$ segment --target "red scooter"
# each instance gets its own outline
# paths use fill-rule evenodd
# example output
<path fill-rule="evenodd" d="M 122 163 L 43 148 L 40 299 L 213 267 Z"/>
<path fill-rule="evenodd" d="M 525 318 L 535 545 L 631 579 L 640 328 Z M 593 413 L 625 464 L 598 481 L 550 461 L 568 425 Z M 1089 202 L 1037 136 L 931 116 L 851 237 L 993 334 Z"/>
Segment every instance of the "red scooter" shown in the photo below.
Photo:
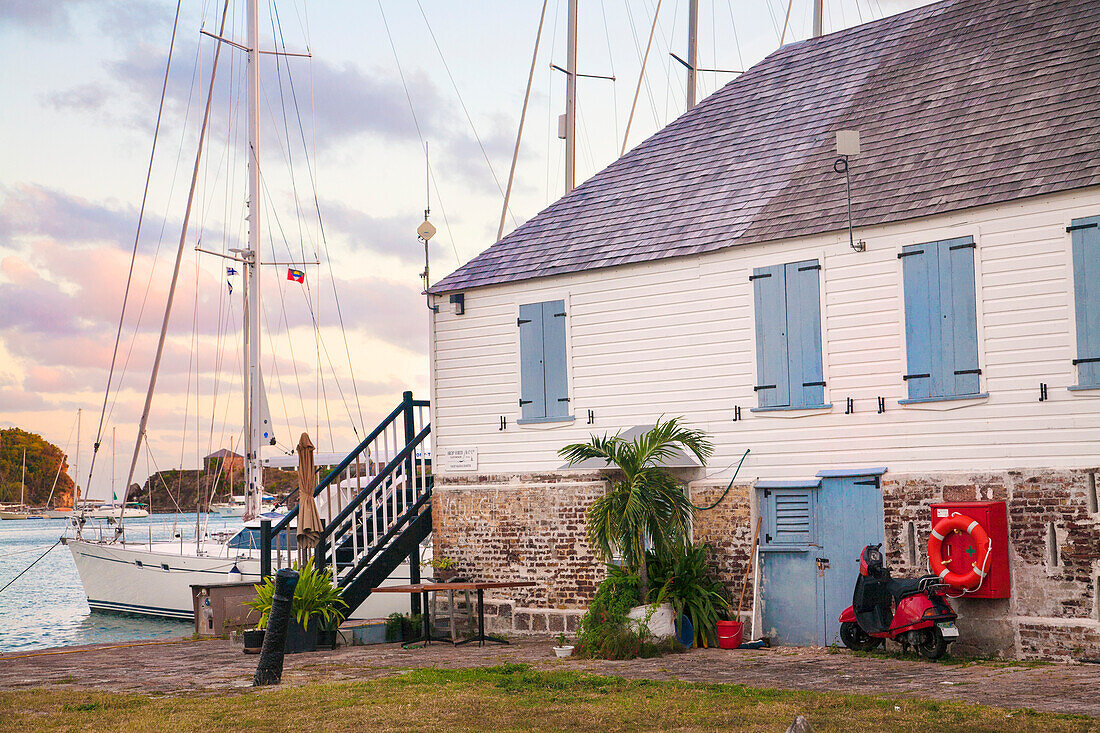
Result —
<path fill-rule="evenodd" d="M 852 605 L 840 615 L 840 637 L 845 646 L 856 651 L 870 651 L 887 639 L 898 641 L 906 648 L 912 644 L 925 659 L 936 660 L 945 654 L 948 644 L 960 636 L 955 623 L 957 616 L 945 597 L 948 587 L 935 575 L 926 575 L 919 578 L 893 579 L 885 566 L 880 544 L 866 546 L 860 555 L 860 572 L 856 582 Z"/>

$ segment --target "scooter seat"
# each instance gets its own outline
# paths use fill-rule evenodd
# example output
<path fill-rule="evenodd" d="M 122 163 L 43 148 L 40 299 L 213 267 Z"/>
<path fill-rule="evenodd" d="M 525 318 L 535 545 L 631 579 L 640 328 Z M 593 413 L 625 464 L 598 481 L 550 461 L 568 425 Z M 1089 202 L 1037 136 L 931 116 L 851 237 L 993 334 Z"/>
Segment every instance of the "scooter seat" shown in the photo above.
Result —
<path fill-rule="evenodd" d="M 891 579 L 887 581 L 887 586 L 890 593 L 895 599 L 899 599 L 913 595 L 924 591 L 928 586 L 939 582 L 939 577 L 935 575 L 927 575 L 917 578 L 907 578 Z"/>

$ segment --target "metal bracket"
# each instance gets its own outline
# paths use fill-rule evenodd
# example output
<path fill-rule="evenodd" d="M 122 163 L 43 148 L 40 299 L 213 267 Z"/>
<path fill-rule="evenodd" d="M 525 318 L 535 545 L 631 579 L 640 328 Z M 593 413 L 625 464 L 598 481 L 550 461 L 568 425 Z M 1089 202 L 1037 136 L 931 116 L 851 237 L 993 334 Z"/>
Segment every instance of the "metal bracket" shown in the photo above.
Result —
<path fill-rule="evenodd" d="M 930 378 L 930 374 L 924 373 L 926 374 L 911 374 L 903 376 L 903 381 L 907 381 L 913 379 Z"/>
<path fill-rule="evenodd" d="M 531 319 L 527 319 L 517 318 L 517 327 L 522 326 L 523 324 L 532 322 Z"/>
<path fill-rule="evenodd" d="M 881 414 L 885 412 L 885 398 L 879 395 L 878 400 L 878 413 Z"/>
<path fill-rule="evenodd" d="M 587 412 L 587 424 L 591 425 L 595 423 L 594 411 L 590 409 Z"/>
<path fill-rule="evenodd" d="M 765 273 L 763 274 L 755 274 L 749 276 L 749 282 L 753 281 L 757 279 L 769 278 L 772 277 L 772 273 Z"/>
<path fill-rule="evenodd" d="M 1075 365 L 1083 364 L 1100 362 L 1100 357 L 1094 357 L 1092 358 L 1076 359 L 1072 360 L 1072 365 L 1077 366 Z"/>
<path fill-rule="evenodd" d="M 770 389 L 775 389 L 777 385 L 758 385 L 753 387 L 753 391 L 756 392 L 763 390 Z"/>
<path fill-rule="evenodd" d="M 507 426 L 507 420 L 506 416 L 501 415 L 500 418 L 500 426 L 498 430 L 502 431 L 506 430 Z"/>
<path fill-rule="evenodd" d="M 845 414 L 854 414 L 854 399 L 848 396 L 846 410 Z"/>
<path fill-rule="evenodd" d="M 1090 228 L 1094 228 L 1100 226 L 1096 223 L 1089 223 L 1085 224 L 1072 225 L 1066 228 L 1066 232 L 1068 233 L 1079 230 Z"/>
<path fill-rule="evenodd" d="M 733 421 L 739 421 L 742 419 L 741 408 L 740 406 L 734 406 L 734 412 Z"/>
<path fill-rule="evenodd" d="M 1048 397 L 1048 389 L 1046 383 L 1040 383 L 1040 391 L 1039 402 L 1047 401 Z"/>
<path fill-rule="evenodd" d="M 897 258 L 901 259 L 905 257 L 918 255 L 922 254 L 926 251 L 922 249 L 923 250 L 916 250 L 905 252 L 901 252 L 897 254 Z"/>

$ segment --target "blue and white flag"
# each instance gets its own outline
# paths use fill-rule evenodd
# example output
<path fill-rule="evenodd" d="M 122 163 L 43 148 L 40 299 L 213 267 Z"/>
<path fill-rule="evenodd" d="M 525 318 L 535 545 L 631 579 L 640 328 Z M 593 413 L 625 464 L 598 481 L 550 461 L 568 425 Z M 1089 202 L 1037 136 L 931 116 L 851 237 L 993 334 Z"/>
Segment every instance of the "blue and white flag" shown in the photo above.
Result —
<path fill-rule="evenodd" d="M 238 273 L 235 269 L 231 267 L 227 267 L 226 272 L 227 276 L 231 276 L 239 274 Z"/>
<path fill-rule="evenodd" d="M 231 282 L 227 280 L 228 291 L 231 296 L 233 292 L 233 287 Z"/>

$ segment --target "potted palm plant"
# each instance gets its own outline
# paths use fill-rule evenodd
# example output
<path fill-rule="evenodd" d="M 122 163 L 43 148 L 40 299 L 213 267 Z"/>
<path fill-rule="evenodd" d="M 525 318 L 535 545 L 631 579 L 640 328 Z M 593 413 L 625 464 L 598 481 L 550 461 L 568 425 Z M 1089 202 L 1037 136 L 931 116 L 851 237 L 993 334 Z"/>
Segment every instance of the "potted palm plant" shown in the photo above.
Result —
<path fill-rule="evenodd" d="M 704 432 L 684 426 L 681 418 L 659 419 L 654 427 L 629 441 L 616 435 L 592 436 L 588 442 L 567 445 L 558 452 L 571 466 L 589 459 L 604 459 L 613 472 L 609 492 L 592 503 L 586 512 L 588 542 L 606 563 L 621 557 L 624 570 L 637 576 L 640 597 L 644 601 L 649 598 L 649 578 L 647 570 L 646 543 L 647 538 L 656 556 L 667 557 L 684 549 L 695 510 L 682 486 L 664 465 L 680 450 L 690 451 L 704 466 L 713 452 L 713 444 Z"/>
<path fill-rule="evenodd" d="M 345 616 L 347 606 L 343 599 L 339 588 L 334 585 L 330 571 L 317 568 L 312 558 L 303 566 L 297 568 L 299 576 L 291 605 L 291 618 L 287 632 L 285 654 L 316 650 L 319 645 L 319 635 L 325 637 L 321 645 L 330 648 L 334 647 L 336 630 Z M 274 578 L 270 577 L 262 584 L 256 586 L 257 596 L 246 604 L 261 614 L 258 629 L 266 629 L 274 593 Z"/>

